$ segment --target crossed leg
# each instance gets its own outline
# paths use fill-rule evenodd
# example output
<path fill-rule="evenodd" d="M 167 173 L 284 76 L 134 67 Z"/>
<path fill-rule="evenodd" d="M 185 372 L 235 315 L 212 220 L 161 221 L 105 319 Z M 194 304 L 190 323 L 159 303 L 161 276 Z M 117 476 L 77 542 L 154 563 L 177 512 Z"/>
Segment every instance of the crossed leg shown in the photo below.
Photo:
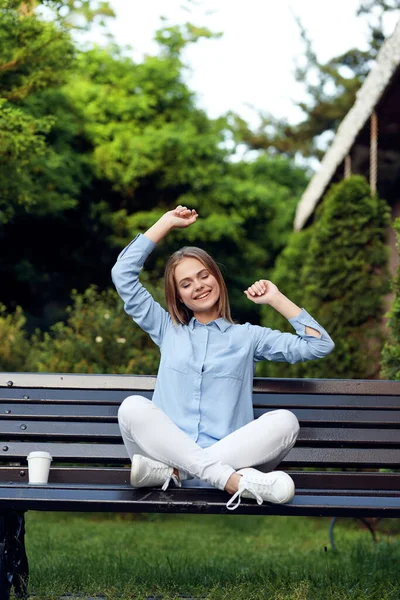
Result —
<path fill-rule="evenodd" d="M 299 430 L 299 424 L 294 414 L 289 411 L 280 409 L 266 413 L 259 418 L 251 422 L 207 448 L 203 449 L 188 436 L 160 409 L 149 400 L 136 394 L 125 399 L 121 405 L 118 414 L 119 424 L 124 443 L 131 459 L 135 453 L 154 459 L 190 475 L 206 481 L 215 487 L 222 490 L 226 489 L 227 482 L 238 469 L 257 466 L 265 473 L 274 469 L 295 444 Z"/>

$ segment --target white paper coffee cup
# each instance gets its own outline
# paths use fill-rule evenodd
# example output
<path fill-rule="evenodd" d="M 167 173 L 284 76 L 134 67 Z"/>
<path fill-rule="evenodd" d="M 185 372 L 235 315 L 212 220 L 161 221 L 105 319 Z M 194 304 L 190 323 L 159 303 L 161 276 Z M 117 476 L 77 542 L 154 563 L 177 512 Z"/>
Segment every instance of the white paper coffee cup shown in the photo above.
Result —
<path fill-rule="evenodd" d="M 52 456 L 48 452 L 40 451 L 30 452 L 27 458 L 28 462 L 29 482 L 31 484 L 44 484 L 48 482 L 50 466 L 52 460 Z"/>

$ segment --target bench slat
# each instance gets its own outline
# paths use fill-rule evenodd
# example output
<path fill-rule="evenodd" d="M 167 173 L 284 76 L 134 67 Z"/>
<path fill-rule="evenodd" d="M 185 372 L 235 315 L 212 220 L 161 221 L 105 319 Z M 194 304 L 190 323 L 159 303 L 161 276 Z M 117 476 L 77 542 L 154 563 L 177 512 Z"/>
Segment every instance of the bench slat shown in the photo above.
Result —
<path fill-rule="evenodd" d="M 65 510 L 81 510 L 100 511 L 123 512 L 170 512 L 211 514 L 228 513 L 225 505 L 230 496 L 226 493 L 208 489 L 173 489 L 166 492 L 147 489 L 134 490 L 128 486 L 124 489 L 116 489 L 104 486 L 98 489 L 49 485 L 43 486 L 16 485 L 0 484 L 0 507 L 4 509 Z M 343 495 L 339 496 L 317 495 L 302 495 L 298 494 L 291 503 L 280 505 L 270 505 L 266 503 L 259 507 L 255 501 L 243 499 L 235 514 L 256 514 L 260 515 L 277 514 L 285 515 L 354 516 L 373 516 L 400 517 L 400 496 L 384 497 L 384 505 L 380 496 L 367 496 Z"/>
<path fill-rule="evenodd" d="M 87 405 L 61 404 L 33 403 L 31 404 L 0 404 L 0 418 L 5 419 L 55 419 L 60 418 L 81 421 L 117 421 L 118 405 Z M 292 411 L 303 425 L 317 424 L 321 425 L 325 424 L 338 426 L 357 427 L 367 426 L 376 427 L 400 427 L 400 406 L 398 410 L 380 410 L 326 409 L 300 409 L 294 408 Z M 266 411 L 262 409 L 255 409 L 254 413 L 257 418 Z"/>
<path fill-rule="evenodd" d="M 3 439 L 14 439 L 28 440 L 36 437 L 47 442 L 57 440 L 67 439 L 77 442 L 121 442 L 121 434 L 117 423 L 98 423 L 67 421 L 34 421 L 0 420 L 0 434 Z M 331 445 L 363 445 L 367 447 L 382 445 L 400 447 L 400 434 L 398 429 L 370 429 L 334 427 L 302 427 L 296 444 Z"/>
<path fill-rule="evenodd" d="M 72 438 L 73 440 L 90 441 L 114 441 L 121 442 L 121 436 L 118 423 L 64 421 L 60 419 L 57 421 L 17 420 L 13 419 L 5 420 L 0 419 L 0 435 L 4 438 L 8 436 L 13 439 L 18 438 L 27 438 L 38 437 L 47 441 L 53 439 Z"/>
<path fill-rule="evenodd" d="M 8 482 L 0 483 L 0 488 L 18 488 L 22 490 L 30 489 L 39 487 L 47 490 L 50 495 L 56 490 L 62 489 L 80 492 L 86 490 L 93 492 L 106 490 L 124 493 L 128 491 L 135 495 L 137 491 L 152 493 L 153 491 L 160 492 L 160 488 L 150 488 L 138 490 L 131 487 L 128 483 L 122 484 L 107 484 L 103 482 L 97 484 L 86 482 L 64 483 L 49 482 L 46 486 L 34 484 L 34 486 L 25 481 L 17 483 Z M 312 495 L 327 496 L 345 496 L 371 498 L 400 498 L 400 490 L 379 490 L 339 489 L 302 488 L 298 487 L 296 490 L 296 496 Z M 215 489 L 211 486 L 203 485 L 189 485 L 182 487 L 181 493 L 187 490 L 190 494 L 194 490 L 210 491 L 212 495 Z M 177 488 L 171 487 L 166 492 L 167 494 L 174 493 Z"/>
<path fill-rule="evenodd" d="M 400 493 L 400 473 L 364 472 L 305 472 L 289 470 L 290 474 L 294 480 L 296 488 L 307 489 L 337 491 L 342 489 L 363 491 L 367 490 L 372 491 L 380 490 L 385 491 L 395 491 Z M 67 484 L 74 483 L 120 485 L 129 485 L 130 469 L 117 467 L 111 468 L 89 467 L 84 468 L 76 467 L 52 467 L 50 471 L 49 482 Z M 4 467 L 0 469 L 0 482 L 15 482 L 19 483 L 28 481 L 28 471 L 25 465 L 21 467 Z M 191 486 L 192 481 L 186 483 Z"/>
<path fill-rule="evenodd" d="M 294 408 L 354 408 L 361 410 L 368 409 L 400 409 L 400 399 L 396 396 L 381 396 L 331 395 L 327 395 L 317 394 L 313 395 L 305 394 L 253 394 L 253 406 L 259 408 L 269 408 L 273 409 L 276 407 L 289 409 Z"/>
<path fill-rule="evenodd" d="M 400 468 L 400 450 L 376 448 L 365 449 L 355 448 L 318 448 L 295 446 L 281 464 L 285 466 L 336 467 L 344 466 L 364 468 L 372 467 L 379 468 Z M 0 449 L 0 461 L 26 460 L 27 455 L 32 451 L 44 450 L 49 452 L 55 461 L 86 463 L 125 463 L 129 462 L 128 456 L 123 444 L 85 444 L 30 442 L 6 442 Z"/>
<path fill-rule="evenodd" d="M 85 374 L 45 373 L 16 373 L 4 372 L 0 374 L 0 388 L 13 389 L 24 389 L 28 390 L 36 388 L 45 390 L 54 389 L 100 390 L 116 391 L 143 390 L 153 390 L 156 382 L 156 376 L 152 375 L 119 375 Z"/>
<path fill-rule="evenodd" d="M 153 391 L 156 381 L 156 376 L 118 375 L 71 374 L 12 373 L 0 373 L 0 388 L 18 390 L 29 395 L 29 390 L 42 388 L 45 394 L 50 389 L 87 390 L 106 390 L 110 392 L 121 391 L 129 393 L 133 390 Z M 254 378 L 254 391 L 262 393 L 331 394 L 359 395 L 366 396 L 375 395 L 400 396 L 400 381 L 374 380 L 328 379 L 308 379 Z"/>
<path fill-rule="evenodd" d="M 325 444 L 323 445 L 344 444 L 353 446 L 362 445 L 365 447 L 374 446 L 388 446 L 400 448 L 400 433 L 398 429 L 373 429 L 369 428 L 365 429 L 357 428 L 329 427 L 301 427 L 299 435 L 296 444 L 300 443 L 307 444 L 315 443 L 317 445 Z"/>
<path fill-rule="evenodd" d="M 294 407 L 299 408 L 344 408 L 348 407 L 361 409 L 400 409 L 400 401 L 398 396 L 373 395 L 369 396 L 329 394 L 299 394 L 253 393 L 253 403 L 255 407 L 275 409 L 276 407 L 289 409 Z M 106 404 L 118 405 L 130 394 L 125 391 L 104 391 L 100 390 L 92 391 L 88 390 L 83 393 L 81 390 L 46 390 L 45 398 L 42 390 L 29 390 L 29 394 L 23 394 L 18 390 L 10 389 L 6 396 L 4 388 L 0 393 L 0 403 L 24 403 L 28 400 L 33 401 L 54 404 L 65 402 L 77 404 L 93 404 L 97 405 Z M 138 394 L 150 399 L 154 393 L 147 391 L 132 391 L 132 394 Z"/>
<path fill-rule="evenodd" d="M 56 390 L 51 389 L 45 390 L 40 389 L 24 390 L 14 389 L 4 390 L 0 388 L 0 402 L 9 401 L 17 403 L 29 401 L 38 402 L 61 403 L 66 401 L 77 404 L 83 403 L 90 404 L 120 404 L 124 399 L 130 395 L 140 395 L 145 397 L 151 399 L 153 395 L 153 391 L 139 390 L 84 390 L 70 390 L 66 389 Z"/>
<path fill-rule="evenodd" d="M 118 405 L 88 405 L 80 404 L 79 406 L 72 404 L 52 404 L 42 403 L 38 404 L 32 403 L 30 404 L 0 404 L 0 415 L 2 419 L 12 419 L 16 418 L 23 419 L 53 419 L 61 417 L 65 419 L 84 421 L 100 421 L 104 422 L 111 421 L 117 421 Z"/>
<path fill-rule="evenodd" d="M 301 409 L 293 408 L 291 412 L 295 414 L 301 423 L 305 425 L 324 425 L 324 424 L 348 427 L 366 426 L 377 427 L 400 427 L 400 410 L 364 410 L 362 411 L 350 409 Z M 254 409 L 255 418 L 261 416 L 265 411 L 261 409 Z"/>

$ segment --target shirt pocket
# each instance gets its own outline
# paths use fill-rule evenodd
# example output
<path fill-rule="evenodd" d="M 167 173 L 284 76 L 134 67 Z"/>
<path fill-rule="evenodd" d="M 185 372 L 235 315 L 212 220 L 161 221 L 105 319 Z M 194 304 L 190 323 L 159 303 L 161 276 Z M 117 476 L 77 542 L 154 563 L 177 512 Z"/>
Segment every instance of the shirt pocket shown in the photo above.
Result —
<path fill-rule="evenodd" d="M 229 379 L 242 380 L 243 378 L 243 369 L 239 371 L 237 370 L 227 370 L 223 372 L 216 373 L 214 374 L 214 378 L 219 379 L 224 379 L 228 378 Z"/>
<path fill-rule="evenodd" d="M 185 374 L 188 373 L 191 353 L 187 340 L 180 327 L 177 328 L 173 327 L 168 332 L 164 339 L 163 345 L 161 348 L 161 366 L 167 370 L 170 370 Z"/>
<path fill-rule="evenodd" d="M 231 345 L 225 352 L 223 359 L 219 361 L 219 357 L 216 357 L 215 363 L 215 367 L 213 370 L 213 376 L 217 379 L 225 378 L 238 380 L 242 381 L 244 377 L 247 361 L 248 353 L 247 349 L 239 345 Z"/>

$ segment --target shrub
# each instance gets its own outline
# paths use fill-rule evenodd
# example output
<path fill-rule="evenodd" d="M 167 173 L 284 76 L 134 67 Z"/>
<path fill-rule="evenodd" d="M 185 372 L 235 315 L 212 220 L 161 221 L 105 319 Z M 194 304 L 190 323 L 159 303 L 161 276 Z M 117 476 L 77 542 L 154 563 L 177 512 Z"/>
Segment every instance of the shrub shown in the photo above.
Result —
<path fill-rule="evenodd" d="M 271 280 L 276 279 L 282 290 L 288 297 L 308 310 L 327 330 L 335 341 L 335 351 L 322 360 L 292 365 L 272 363 L 263 368 L 263 372 L 271 376 L 299 377 L 358 378 L 371 378 L 376 376 L 379 370 L 379 356 L 382 345 L 382 336 L 380 324 L 383 308 L 383 296 L 388 290 L 388 249 L 385 242 L 387 227 L 389 223 L 389 209 L 385 201 L 372 194 L 365 178 L 355 175 L 332 187 L 317 210 L 315 220 L 310 228 L 301 234 L 294 234 L 277 265 Z M 282 328 L 282 317 L 263 310 L 263 324 L 275 328 Z M 290 325 L 285 321 L 285 330 L 292 330 Z"/>
<path fill-rule="evenodd" d="M 72 292 L 72 305 L 68 309 L 67 323 L 59 322 L 52 326 L 49 332 L 42 333 L 38 331 L 32 336 L 32 348 L 27 364 L 27 370 L 34 372 L 87 373 L 154 374 L 158 371 L 159 351 L 148 336 L 138 327 L 124 311 L 122 301 L 113 289 L 100 292 L 92 285 L 82 294 Z"/>
<path fill-rule="evenodd" d="M 12 372 L 25 371 L 26 361 L 29 349 L 29 345 L 26 333 L 24 329 L 26 320 L 20 307 L 17 307 L 16 311 L 12 314 L 7 314 L 5 305 L 0 304 L 0 371 L 7 372 Z"/>
<path fill-rule="evenodd" d="M 389 379 L 396 380 L 400 380 L 400 266 L 393 284 L 395 295 L 394 301 L 389 316 L 388 324 L 390 331 L 389 339 L 385 344 L 382 351 L 381 363 L 382 367 L 382 376 Z M 400 219 L 396 219 L 394 225 L 397 235 L 397 247 L 399 250 L 400 244 Z"/>

